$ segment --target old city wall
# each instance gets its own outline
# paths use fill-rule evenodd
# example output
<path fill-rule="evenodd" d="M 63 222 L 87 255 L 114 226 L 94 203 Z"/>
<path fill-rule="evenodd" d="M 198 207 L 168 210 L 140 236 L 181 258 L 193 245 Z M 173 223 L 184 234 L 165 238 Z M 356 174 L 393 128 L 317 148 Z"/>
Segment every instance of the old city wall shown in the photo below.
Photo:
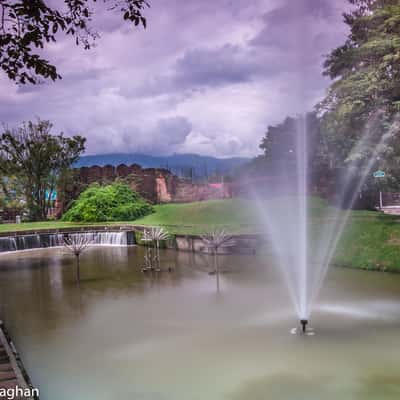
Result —
<path fill-rule="evenodd" d="M 229 185 L 220 183 L 202 184 L 196 184 L 173 175 L 169 170 L 156 168 L 143 168 L 136 164 L 128 166 L 123 164 L 118 166 L 107 165 L 102 167 L 98 166 L 84 167 L 73 170 L 73 177 L 60 190 L 61 213 L 72 201 L 78 197 L 80 193 L 92 183 L 107 184 L 118 181 L 128 184 L 131 188 L 139 193 L 143 198 L 152 203 L 187 202 L 214 199 L 218 199 L 230 197 Z"/>

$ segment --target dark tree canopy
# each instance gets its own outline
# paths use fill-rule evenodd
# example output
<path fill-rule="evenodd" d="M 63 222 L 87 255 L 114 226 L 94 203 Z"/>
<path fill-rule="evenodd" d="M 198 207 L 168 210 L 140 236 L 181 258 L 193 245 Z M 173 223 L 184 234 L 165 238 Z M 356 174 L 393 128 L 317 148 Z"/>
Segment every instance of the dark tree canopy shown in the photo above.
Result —
<path fill-rule="evenodd" d="M 346 24 L 350 27 L 350 33 L 345 44 L 332 51 L 325 63 L 325 74 L 336 80 L 331 86 L 328 95 L 321 105 L 322 109 L 333 114 L 338 124 L 343 128 L 352 130 L 363 129 L 366 123 L 374 116 L 378 116 L 381 121 L 389 123 L 400 110 L 400 5 L 398 0 L 349 0 L 358 7 L 352 12 L 344 15 Z"/>
<path fill-rule="evenodd" d="M 46 220 L 53 194 L 63 173 L 70 168 L 84 150 L 84 146 L 86 139 L 80 136 L 66 137 L 62 134 L 54 135 L 50 133 L 52 126 L 49 121 L 37 120 L 38 121 L 25 123 L 18 129 L 7 129 L 0 137 L 0 173 L 5 176 L 15 176 L 24 188 L 24 193 L 31 220 Z"/>
<path fill-rule="evenodd" d="M 10 79 L 20 84 L 31 83 L 38 83 L 42 78 L 55 80 L 61 78 L 55 66 L 41 56 L 41 51 L 49 42 L 56 42 L 59 34 L 63 34 L 74 38 L 77 45 L 83 45 L 85 49 L 89 49 L 98 35 L 91 27 L 91 23 L 95 15 L 89 5 L 97 0 L 56 0 L 60 4 L 56 7 L 48 4 L 48 0 L 0 0 L 0 66 Z M 120 12 L 123 19 L 137 26 L 141 25 L 146 28 L 146 20 L 143 13 L 145 8 L 149 6 L 147 0 L 102 0 L 109 11 Z"/>
<path fill-rule="evenodd" d="M 286 117 L 283 122 L 274 126 L 269 126 L 259 146 L 264 154 L 257 157 L 243 167 L 240 172 L 244 175 L 252 176 L 282 175 L 282 170 L 290 173 L 296 171 L 297 155 L 299 148 L 299 140 L 304 132 L 306 136 L 309 170 L 313 175 L 317 176 L 326 171 L 329 167 L 329 158 L 323 136 L 321 130 L 321 121 L 315 112 L 310 112 L 303 116 L 291 117 Z"/>
<path fill-rule="evenodd" d="M 264 152 L 264 156 L 273 163 L 279 163 L 290 164 L 294 160 L 299 138 L 300 130 L 304 130 L 306 135 L 307 147 L 308 153 L 310 157 L 310 162 L 314 162 L 318 158 L 319 160 L 326 159 L 326 154 L 323 154 L 325 150 L 321 135 L 321 123 L 315 112 L 310 112 L 303 116 L 293 117 L 287 117 L 282 123 L 275 126 L 269 126 L 266 133 L 261 142 L 260 147 Z"/>
<path fill-rule="evenodd" d="M 342 164 L 358 162 L 362 166 L 372 158 L 378 161 L 376 166 L 387 171 L 396 171 L 400 166 L 400 126 L 399 122 L 400 100 L 400 4 L 398 0 L 349 0 L 355 7 L 351 12 L 344 14 L 345 22 L 350 27 L 350 33 L 345 43 L 331 52 L 325 63 L 325 74 L 334 79 L 326 97 L 319 107 L 323 117 L 325 138 L 330 148 L 330 155 L 335 157 L 335 162 Z M 364 146 L 360 146 L 360 139 L 363 138 Z"/>

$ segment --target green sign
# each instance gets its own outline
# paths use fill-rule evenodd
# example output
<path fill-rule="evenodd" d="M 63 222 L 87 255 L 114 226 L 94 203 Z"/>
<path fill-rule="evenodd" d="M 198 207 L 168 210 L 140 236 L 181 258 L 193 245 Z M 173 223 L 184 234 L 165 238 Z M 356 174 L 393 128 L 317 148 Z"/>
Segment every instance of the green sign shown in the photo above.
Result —
<path fill-rule="evenodd" d="M 385 172 L 380 170 L 377 171 L 373 173 L 374 178 L 384 178 L 385 176 Z"/>

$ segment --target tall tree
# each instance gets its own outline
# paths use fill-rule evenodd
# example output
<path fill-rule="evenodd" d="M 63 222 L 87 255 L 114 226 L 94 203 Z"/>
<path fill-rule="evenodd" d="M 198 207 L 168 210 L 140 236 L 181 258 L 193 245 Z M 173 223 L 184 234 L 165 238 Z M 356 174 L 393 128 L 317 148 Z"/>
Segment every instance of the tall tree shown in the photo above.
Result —
<path fill-rule="evenodd" d="M 300 130 L 304 130 L 306 135 L 308 157 L 310 165 L 316 170 L 320 168 L 327 162 L 326 147 L 323 141 L 323 137 L 321 134 L 321 124 L 320 120 L 315 112 L 309 112 L 303 116 L 291 117 L 287 117 L 282 123 L 275 126 L 269 126 L 261 142 L 260 147 L 263 150 L 265 158 L 269 161 L 271 167 L 279 168 L 283 165 L 289 165 L 296 162 L 296 151 L 298 145 Z"/>
<path fill-rule="evenodd" d="M 51 201 L 61 175 L 76 161 L 84 150 L 84 146 L 86 139 L 80 136 L 64 137 L 62 133 L 58 135 L 51 135 L 52 123 L 39 119 L 35 122 L 24 123 L 19 129 L 6 129 L 0 138 L 0 172 L 7 176 L 16 176 L 23 186 L 31 220 L 46 220 Z"/>
<path fill-rule="evenodd" d="M 351 12 L 344 14 L 345 23 L 349 26 L 350 32 L 345 43 L 331 52 L 325 63 L 325 73 L 334 80 L 325 99 L 319 106 L 323 119 L 327 142 L 331 149 L 330 155 L 335 163 L 340 164 L 359 160 L 359 166 L 372 157 L 377 160 L 377 166 L 389 170 L 397 170 L 400 166 L 400 127 L 399 123 L 400 101 L 400 4 L 398 0 L 348 0 L 354 7 Z M 377 147 L 381 155 L 377 157 Z"/>
<path fill-rule="evenodd" d="M 48 44 L 57 40 L 60 34 L 73 37 L 77 45 L 81 44 L 88 50 L 93 44 L 98 35 L 93 29 L 91 25 L 95 13 L 90 7 L 90 3 L 96 3 L 96 0 L 57 0 L 57 7 L 49 4 L 49 0 L 0 0 L 0 66 L 10 79 L 21 85 L 29 82 L 34 84 L 40 82 L 41 78 L 55 80 L 61 78 L 55 66 L 41 56 L 41 49 L 45 48 Z M 108 10 L 120 12 L 124 20 L 132 23 L 136 26 L 141 25 L 146 27 L 146 20 L 143 14 L 145 8 L 149 6 L 147 0 L 103 0 Z"/>

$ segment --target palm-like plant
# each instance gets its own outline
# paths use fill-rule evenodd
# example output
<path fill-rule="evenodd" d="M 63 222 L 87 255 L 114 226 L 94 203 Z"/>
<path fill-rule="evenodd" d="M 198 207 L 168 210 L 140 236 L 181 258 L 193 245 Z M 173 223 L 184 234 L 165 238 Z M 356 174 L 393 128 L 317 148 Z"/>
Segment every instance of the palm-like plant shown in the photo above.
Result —
<path fill-rule="evenodd" d="M 234 238 L 226 233 L 224 229 L 216 229 L 204 235 L 200 236 L 202 240 L 206 247 L 216 254 L 219 248 L 223 246 L 228 246 L 234 244 Z"/>
<path fill-rule="evenodd" d="M 74 255 L 76 260 L 76 264 L 77 282 L 80 283 L 80 256 L 84 250 L 86 250 L 90 245 L 92 241 L 87 236 L 78 234 L 73 234 L 63 239 L 63 245 L 70 253 Z"/>
<path fill-rule="evenodd" d="M 217 289 L 218 293 L 220 288 L 219 279 L 219 264 L 217 255 L 220 247 L 225 246 L 233 245 L 234 241 L 233 237 L 229 235 L 222 229 L 217 229 L 212 231 L 207 234 L 200 236 L 202 240 L 205 245 L 205 247 L 212 251 L 213 257 L 214 268 L 214 272 L 216 276 Z"/>
<path fill-rule="evenodd" d="M 160 247 L 160 241 L 169 239 L 169 234 L 164 228 L 158 227 L 152 227 L 152 228 L 144 230 L 142 241 L 148 242 L 149 244 L 153 244 L 153 249 L 149 246 L 146 253 L 145 258 L 145 262 L 146 266 L 145 266 L 144 270 L 152 270 L 161 271 L 160 264 L 160 255 L 159 251 Z"/>

